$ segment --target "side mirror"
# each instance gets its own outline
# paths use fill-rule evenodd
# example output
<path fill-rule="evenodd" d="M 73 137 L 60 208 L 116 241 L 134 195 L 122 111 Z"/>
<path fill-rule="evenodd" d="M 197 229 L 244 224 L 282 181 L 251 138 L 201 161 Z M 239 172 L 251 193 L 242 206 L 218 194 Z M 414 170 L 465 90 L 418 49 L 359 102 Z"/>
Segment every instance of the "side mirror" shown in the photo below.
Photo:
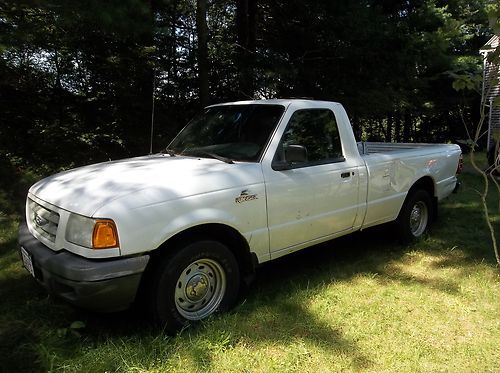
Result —
<path fill-rule="evenodd" d="M 308 161 L 307 149 L 303 146 L 299 145 L 285 145 L 284 148 L 285 160 L 290 163 L 303 163 Z"/>
<path fill-rule="evenodd" d="M 274 161 L 272 164 L 272 169 L 276 171 L 280 171 L 289 170 L 291 169 L 291 163 L 286 161 Z"/>
<path fill-rule="evenodd" d="M 298 145 L 283 145 L 283 153 L 284 160 L 277 160 L 273 161 L 272 166 L 273 170 L 278 171 L 288 170 L 292 168 L 293 164 L 307 162 L 308 159 L 307 154 L 307 150 L 304 146 Z"/>

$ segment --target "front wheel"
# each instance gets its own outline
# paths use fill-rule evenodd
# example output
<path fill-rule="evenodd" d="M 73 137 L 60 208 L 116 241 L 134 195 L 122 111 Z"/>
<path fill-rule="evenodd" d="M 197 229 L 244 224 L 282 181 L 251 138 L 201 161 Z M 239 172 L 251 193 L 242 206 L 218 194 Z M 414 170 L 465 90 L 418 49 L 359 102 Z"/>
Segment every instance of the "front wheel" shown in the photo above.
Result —
<path fill-rule="evenodd" d="M 236 300 L 239 288 L 239 267 L 231 251 L 222 243 L 210 240 L 201 240 L 172 249 L 177 250 L 173 255 L 165 257 L 157 268 L 152 280 L 152 287 L 150 295 L 150 310 L 154 320 L 165 326 L 166 330 L 173 333 L 192 322 L 196 322 L 206 318 L 216 312 L 228 310 Z"/>
<path fill-rule="evenodd" d="M 429 193 L 424 190 L 417 190 L 409 194 L 404 204 L 396 221 L 400 238 L 403 243 L 409 243 L 416 239 L 421 237 L 427 230 L 431 222 L 433 214 L 433 205 Z"/>

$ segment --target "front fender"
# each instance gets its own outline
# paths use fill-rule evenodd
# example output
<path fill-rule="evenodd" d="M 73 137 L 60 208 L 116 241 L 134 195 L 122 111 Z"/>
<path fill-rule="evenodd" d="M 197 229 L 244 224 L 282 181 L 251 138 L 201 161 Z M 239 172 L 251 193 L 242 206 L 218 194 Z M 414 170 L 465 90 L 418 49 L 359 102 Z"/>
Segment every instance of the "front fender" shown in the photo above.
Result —
<path fill-rule="evenodd" d="M 244 189 L 241 187 L 201 194 L 133 208 L 128 207 L 124 201 L 116 201 L 106 206 L 105 210 L 99 211 L 100 214 L 115 221 L 120 239 L 120 248 L 122 255 L 130 255 L 155 250 L 172 237 L 190 228 L 205 224 L 220 224 L 229 226 L 240 233 L 247 241 L 252 251 L 256 252 L 258 258 L 266 258 L 269 252 L 265 190 L 264 183 L 250 185 Z M 244 191 L 246 198 L 239 198 Z"/>

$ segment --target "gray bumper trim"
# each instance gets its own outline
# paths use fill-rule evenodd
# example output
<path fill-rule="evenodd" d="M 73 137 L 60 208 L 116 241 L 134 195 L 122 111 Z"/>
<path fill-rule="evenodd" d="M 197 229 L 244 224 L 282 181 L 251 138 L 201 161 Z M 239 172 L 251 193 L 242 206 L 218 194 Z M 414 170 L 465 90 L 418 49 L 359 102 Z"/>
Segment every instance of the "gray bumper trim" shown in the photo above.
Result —
<path fill-rule="evenodd" d="M 25 222 L 20 224 L 19 231 L 19 243 L 31 256 L 37 280 L 52 293 L 59 296 L 76 305 L 98 311 L 113 311 L 127 308 L 134 300 L 143 273 L 149 260 L 149 255 L 135 257 L 100 260 L 90 260 L 65 251 L 56 252 L 48 248 L 30 234 Z"/>

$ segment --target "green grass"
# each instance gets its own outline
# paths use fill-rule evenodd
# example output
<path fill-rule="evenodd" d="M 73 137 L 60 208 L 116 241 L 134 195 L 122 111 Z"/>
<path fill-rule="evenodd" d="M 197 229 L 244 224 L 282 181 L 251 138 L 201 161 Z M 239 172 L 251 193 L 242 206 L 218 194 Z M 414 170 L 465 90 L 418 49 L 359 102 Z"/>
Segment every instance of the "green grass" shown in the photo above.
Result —
<path fill-rule="evenodd" d="M 0 215 L 0 371 L 127 371 L 131 372 L 200 371 L 235 371 L 239 372 L 282 371 L 374 371 L 410 372 L 445 371 L 478 372 L 497 371 L 500 358 L 500 327 L 499 274 L 475 190 L 480 188 L 481 179 L 474 174 L 463 174 L 463 189 L 440 204 L 440 218 L 426 238 L 410 246 L 400 246 L 392 236 L 391 226 L 373 229 L 311 248 L 265 265 L 258 271 L 256 281 L 232 312 L 214 317 L 195 328 L 185 330 L 173 338 L 149 325 L 141 313 L 133 310 L 117 314 L 101 315 L 78 310 L 48 296 L 21 267 L 16 248 L 17 214 Z M 499 227 L 498 195 L 492 193 L 490 200 L 495 224 Z M 84 329 L 71 328 L 74 321 L 83 321 Z"/>

